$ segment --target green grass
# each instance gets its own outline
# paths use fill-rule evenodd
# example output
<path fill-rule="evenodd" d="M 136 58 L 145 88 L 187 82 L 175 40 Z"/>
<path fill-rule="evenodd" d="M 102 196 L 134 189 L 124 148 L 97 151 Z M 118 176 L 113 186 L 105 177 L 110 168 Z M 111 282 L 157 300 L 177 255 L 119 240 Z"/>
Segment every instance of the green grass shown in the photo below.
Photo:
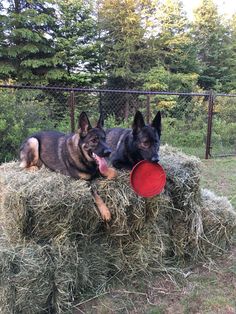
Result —
<path fill-rule="evenodd" d="M 229 197 L 228 198 L 236 209 L 236 157 L 226 157 L 228 158 L 211 159 L 207 160 L 203 160 L 202 175 L 202 183 L 201 181 L 202 186 L 216 192 L 217 195 Z"/>

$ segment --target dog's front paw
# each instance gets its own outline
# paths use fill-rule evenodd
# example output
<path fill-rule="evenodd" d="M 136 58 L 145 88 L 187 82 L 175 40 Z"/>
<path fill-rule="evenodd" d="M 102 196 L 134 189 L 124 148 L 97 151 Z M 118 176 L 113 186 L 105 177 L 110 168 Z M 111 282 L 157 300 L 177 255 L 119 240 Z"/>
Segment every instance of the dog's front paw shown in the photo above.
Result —
<path fill-rule="evenodd" d="M 111 180 L 117 177 L 117 171 L 113 168 L 109 167 L 106 172 L 105 175 L 105 177 L 109 180 Z"/>
<path fill-rule="evenodd" d="M 25 168 L 27 171 L 31 172 L 35 172 L 39 170 L 39 167 L 37 166 L 32 166 Z"/>
<path fill-rule="evenodd" d="M 102 218 L 105 222 L 109 222 L 111 219 L 111 214 L 108 208 L 106 206 L 102 208 L 100 208 L 100 213 Z"/>
<path fill-rule="evenodd" d="M 103 201 L 101 197 L 98 195 L 96 191 L 93 191 L 93 193 L 94 199 L 101 216 L 103 220 L 107 222 L 111 220 L 111 215 L 110 211 L 106 205 Z"/>

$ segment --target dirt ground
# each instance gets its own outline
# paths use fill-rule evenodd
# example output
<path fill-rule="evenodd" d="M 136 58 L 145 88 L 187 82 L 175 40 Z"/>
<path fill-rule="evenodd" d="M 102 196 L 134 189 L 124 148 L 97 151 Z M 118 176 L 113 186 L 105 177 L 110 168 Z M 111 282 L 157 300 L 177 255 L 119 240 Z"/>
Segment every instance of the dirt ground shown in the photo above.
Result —
<path fill-rule="evenodd" d="M 81 305 L 77 307 L 76 314 L 83 313 L 100 314 L 127 313 L 132 314 L 136 313 L 159 314 L 180 314 L 184 313 L 199 314 L 232 314 L 236 313 L 236 245 L 230 251 L 214 260 L 210 260 L 203 264 L 198 265 L 182 274 L 176 279 L 173 277 L 161 276 L 143 284 L 132 285 L 132 287 L 125 287 L 121 284 L 118 288 L 112 288 L 104 294 L 90 300 L 84 301 Z"/>

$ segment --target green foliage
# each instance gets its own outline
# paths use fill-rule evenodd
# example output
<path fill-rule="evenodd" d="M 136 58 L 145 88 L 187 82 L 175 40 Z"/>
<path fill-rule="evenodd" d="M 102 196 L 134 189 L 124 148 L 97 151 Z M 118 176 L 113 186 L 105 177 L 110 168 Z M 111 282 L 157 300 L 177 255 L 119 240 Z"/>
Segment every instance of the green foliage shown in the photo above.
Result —
<path fill-rule="evenodd" d="M 213 0 L 209 1 L 203 0 L 197 9 L 193 23 L 188 20 L 181 0 L 167 0 L 163 1 L 149 0 L 108 1 L 76 0 L 35 0 L 29 1 L 9 0 L 8 6 L 5 1 L 0 7 L 0 79 L 13 79 L 19 82 L 30 84 L 68 84 L 76 86 L 97 86 L 103 84 L 117 88 L 186 91 L 195 91 L 201 88 L 228 92 L 236 87 L 236 15 L 229 20 L 223 20 L 219 14 Z"/>
<path fill-rule="evenodd" d="M 215 145 L 225 147 L 230 147 L 230 146 L 235 150 L 236 140 L 235 142 L 236 136 L 236 122 L 226 122 L 226 121 L 216 117 L 214 120 L 214 124 L 212 138 L 213 148 L 214 146 Z"/>
<path fill-rule="evenodd" d="M 223 97 L 217 97 L 215 102 L 215 106 L 214 110 L 219 117 L 223 120 L 228 123 L 235 122 L 236 120 L 236 98 L 234 97 L 227 97 L 221 96 Z M 230 92 L 233 93 L 235 93 L 235 91 Z"/>
<path fill-rule="evenodd" d="M 163 1 L 153 0 L 103 0 L 99 1 L 85 0 L 8 0 L 0 3 L 0 80 L 32 85 L 45 85 L 60 84 L 78 87 L 83 86 L 102 86 L 126 89 L 139 89 L 155 91 L 195 92 L 212 89 L 226 93 L 236 89 L 236 13 L 230 20 L 222 19 L 213 0 L 203 0 L 196 11 L 193 23 L 188 20 L 181 0 L 167 0 Z M 12 93 L 1 91 L 2 99 L 0 106 L 0 134 L 3 139 L 1 145 L 1 160 L 15 156 L 16 148 L 22 138 L 35 129 L 41 129 L 45 126 L 55 126 L 59 129 L 67 131 L 69 118 L 67 114 L 68 92 L 29 92 L 32 98 L 25 92 Z M 165 128 L 164 136 L 168 142 L 181 147 L 203 146 L 205 141 L 207 113 L 207 101 L 203 97 L 195 98 L 174 95 L 170 96 L 158 95 L 151 98 L 151 111 L 155 112 L 160 109 L 163 113 Z M 102 108 L 107 116 L 106 127 L 130 127 L 132 122 L 132 114 L 136 109 L 143 110 L 146 106 L 146 98 L 141 96 L 136 98 L 128 94 L 120 94 L 115 97 L 111 94 L 101 95 L 98 100 L 97 94 L 76 94 L 77 107 L 88 112 L 92 120 L 96 120 L 96 113 Z M 236 118 L 234 98 L 217 97 L 212 137 L 213 145 L 233 147 L 235 139 L 235 124 Z"/>
<path fill-rule="evenodd" d="M 40 101 L 41 92 L 23 91 L 14 92 L 10 90 L 0 90 L 0 96 L 1 100 L 0 105 L 0 139 L 1 137 L 0 146 L 0 162 L 7 161 L 16 158 L 19 150 L 20 144 L 27 136 L 41 129 L 49 129 L 53 127 L 53 121 L 50 120 L 50 108 L 47 107 L 44 102 Z"/>
<path fill-rule="evenodd" d="M 108 115 L 105 121 L 105 127 L 108 128 L 120 127 L 121 128 L 131 128 L 133 120 L 133 119 L 131 116 L 129 119 L 123 120 L 117 120 L 117 119 L 114 114 L 109 114 L 111 115 Z"/>
<path fill-rule="evenodd" d="M 56 24 L 55 8 L 52 1 L 22 1 L 16 0 L 10 1 L 10 5 L 5 9 L 0 16 L 0 23 L 2 30 L 2 40 L 0 46 L 0 78 L 5 79 L 15 79 L 19 82 L 31 84 L 45 84 L 52 83 L 52 75 L 47 76 L 48 72 L 57 71 L 53 78 L 62 79 L 66 75 L 55 68 L 61 68 L 61 60 L 55 58 L 55 46 L 53 38 L 55 30 Z"/>
<path fill-rule="evenodd" d="M 181 149 L 187 153 L 198 155 L 200 157 L 204 157 L 207 129 L 207 124 L 206 120 L 204 116 L 200 116 L 194 120 L 188 121 L 185 119 L 179 119 L 167 117 L 163 118 L 163 130 L 162 143 L 168 143 L 168 144 Z M 214 124 L 212 131 L 212 149 L 213 155 L 219 152 L 224 153 L 231 152 L 235 151 L 236 127 L 236 122 L 227 123 L 223 120 L 219 118 L 215 118 L 213 122 Z"/>
<path fill-rule="evenodd" d="M 101 39 L 103 47 L 102 48 L 102 52 L 106 59 L 104 66 L 110 78 L 109 84 L 118 87 L 131 88 L 138 85 L 138 76 L 148 64 L 148 60 L 147 59 L 149 54 L 148 49 L 144 42 L 144 33 L 145 31 L 142 26 L 142 9 L 147 9 L 149 2 L 140 0 L 138 1 L 131 0 L 125 1 L 113 0 L 115 1 L 102 0 L 99 12 L 99 26 L 102 31 L 102 35 Z"/>
<path fill-rule="evenodd" d="M 174 118 L 170 118 L 166 117 L 163 121 L 163 133 L 162 142 L 167 143 L 176 147 L 204 147 L 205 143 L 205 139 L 207 126 L 205 122 L 202 128 L 202 118 L 189 122 L 185 120 L 182 120 Z"/>
<path fill-rule="evenodd" d="M 56 52 L 56 56 L 61 63 L 67 74 L 66 81 L 71 84 L 76 83 L 77 86 L 84 85 L 89 86 L 91 82 L 96 83 L 100 77 L 100 73 L 96 70 L 99 66 L 98 48 L 96 43 L 97 27 L 93 14 L 92 1 L 76 0 L 66 0 L 68 1 L 55 0 L 57 7 L 58 14 L 60 17 L 57 22 L 57 28 L 55 32 L 56 40 L 55 44 Z"/>
<path fill-rule="evenodd" d="M 198 72 L 198 63 L 196 57 L 196 51 L 193 39 L 190 32 L 190 23 L 187 18 L 186 13 L 183 8 L 182 2 L 178 0 L 165 0 L 160 6 L 156 13 L 156 36 L 151 37 L 152 44 L 156 47 L 157 60 L 169 71 L 173 73 L 191 73 Z"/>
<path fill-rule="evenodd" d="M 145 73 L 142 77 L 144 82 L 143 86 L 145 90 L 161 91 L 168 90 L 179 92 L 190 92 L 197 88 L 198 74 L 194 73 L 173 73 L 161 66 L 158 67 L 153 67 L 149 72 Z"/>
<path fill-rule="evenodd" d="M 200 72 L 199 83 L 201 87 L 207 90 L 212 89 L 219 91 L 226 90 L 226 87 L 232 78 L 232 69 L 229 68 L 234 65 L 234 72 L 235 70 L 235 51 L 232 49 L 231 36 L 228 25 L 223 23 L 224 19 L 219 15 L 217 5 L 212 1 L 203 0 L 195 13 L 195 20 L 193 26 L 193 34 L 195 39 L 198 56 L 201 68 Z"/>

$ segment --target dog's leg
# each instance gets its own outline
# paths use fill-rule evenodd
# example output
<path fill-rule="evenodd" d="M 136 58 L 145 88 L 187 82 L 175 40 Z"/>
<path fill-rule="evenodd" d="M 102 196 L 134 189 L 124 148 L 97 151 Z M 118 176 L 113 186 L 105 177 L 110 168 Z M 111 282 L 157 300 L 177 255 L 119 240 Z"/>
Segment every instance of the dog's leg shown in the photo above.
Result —
<path fill-rule="evenodd" d="M 32 137 L 33 138 L 30 138 L 24 143 L 20 153 L 20 161 L 21 159 L 20 167 L 23 168 L 24 168 L 29 171 L 35 171 L 39 169 L 40 168 L 42 164 L 39 158 L 39 143 L 37 139 Z"/>
<path fill-rule="evenodd" d="M 98 194 L 96 191 L 92 190 L 92 194 L 94 198 L 95 204 L 97 205 L 97 209 L 98 208 L 102 218 L 105 221 L 110 221 L 111 219 L 111 215 L 110 211 L 102 199 Z"/>

